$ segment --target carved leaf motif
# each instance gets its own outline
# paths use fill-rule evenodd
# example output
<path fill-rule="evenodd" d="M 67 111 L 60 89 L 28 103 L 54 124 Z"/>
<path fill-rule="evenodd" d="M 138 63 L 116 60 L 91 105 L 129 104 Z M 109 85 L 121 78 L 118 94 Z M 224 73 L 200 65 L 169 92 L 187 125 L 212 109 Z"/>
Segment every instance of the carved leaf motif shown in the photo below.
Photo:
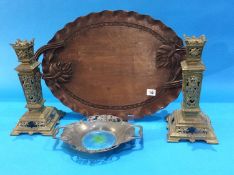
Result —
<path fill-rule="evenodd" d="M 176 47 L 175 46 L 165 45 L 161 45 L 158 50 L 157 52 L 156 63 L 157 67 L 163 67 L 170 68 L 177 67 L 183 59 L 184 51 L 183 49 L 176 49 Z"/>
<path fill-rule="evenodd" d="M 47 73 L 43 75 L 43 79 L 52 81 L 57 88 L 60 88 L 60 84 L 67 83 L 71 79 L 72 75 L 72 63 L 69 63 L 57 62 L 55 63 L 51 63 L 48 70 L 48 73 Z"/>

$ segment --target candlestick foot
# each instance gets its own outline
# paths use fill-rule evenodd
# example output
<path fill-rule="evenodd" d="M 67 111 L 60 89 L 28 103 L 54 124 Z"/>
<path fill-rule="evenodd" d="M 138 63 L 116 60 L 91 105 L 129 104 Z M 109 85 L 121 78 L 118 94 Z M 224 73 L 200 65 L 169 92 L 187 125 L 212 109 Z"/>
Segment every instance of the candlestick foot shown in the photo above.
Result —
<path fill-rule="evenodd" d="M 174 112 L 173 111 L 172 115 L 167 118 L 168 124 L 168 134 L 167 136 L 168 142 L 178 142 L 181 140 L 189 140 L 190 142 L 194 142 L 200 140 L 205 141 L 210 144 L 219 144 L 212 127 L 209 119 L 204 113 L 200 112 L 196 114 L 197 115 L 192 117 L 192 116 L 188 117 L 183 115 L 185 114 L 181 111 L 183 110 L 178 110 Z"/>
<path fill-rule="evenodd" d="M 37 133 L 44 135 L 48 135 L 49 136 L 54 134 L 55 130 L 55 126 L 58 124 L 59 120 L 65 113 L 53 107 L 43 107 L 45 108 L 41 111 L 29 111 L 25 113 L 19 121 L 14 129 L 11 134 L 13 136 L 20 135 L 18 134 L 26 133 L 31 135 Z"/>

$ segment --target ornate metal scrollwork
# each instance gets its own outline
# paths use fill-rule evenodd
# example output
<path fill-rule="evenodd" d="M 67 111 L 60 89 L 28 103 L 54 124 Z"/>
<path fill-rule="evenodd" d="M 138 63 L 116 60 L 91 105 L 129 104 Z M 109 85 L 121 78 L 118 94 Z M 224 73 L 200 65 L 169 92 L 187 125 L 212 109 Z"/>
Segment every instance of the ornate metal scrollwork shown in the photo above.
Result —
<path fill-rule="evenodd" d="M 36 103 L 40 103 L 42 99 L 41 82 L 40 84 L 41 75 L 38 68 L 35 74 L 19 74 L 19 78 L 23 88 L 27 102 L 35 104 Z"/>
<path fill-rule="evenodd" d="M 29 63 L 33 60 L 34 52 L 34 40 L 28 41 L 22 41 L 18 39 L 15 43 L 16 44 L 11 44 L 14 49 L 19 61 L 23 63 Z"/>
<path fill-rule="evenodd" d="M 180 134 L 195 135 L 203 134 L 207 134 L 208 130 L 207 128 L 203 128 L 189 127 L 178 127 L 176 131 L 176 132 Z"/>
<path fill-rule="evenodd" d="M 201 76 L 197 75 L 195 76 L 191 75 L 193 76 L 187 76 L 189 77 L 185 78 L 185 84 L 184 91 L 185 89 L 184 97 L 185 103 L 187 107 L 198 107 L 199 101 L 200 92 L 201 84 Z"/>

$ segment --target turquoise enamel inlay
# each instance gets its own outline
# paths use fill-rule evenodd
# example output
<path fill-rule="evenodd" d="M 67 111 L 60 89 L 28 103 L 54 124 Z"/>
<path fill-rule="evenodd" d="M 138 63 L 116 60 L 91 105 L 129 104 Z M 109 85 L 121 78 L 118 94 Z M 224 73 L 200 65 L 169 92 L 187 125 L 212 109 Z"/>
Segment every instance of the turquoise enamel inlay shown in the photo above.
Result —
<path fill-rule="evenodd" d="M 114 136 L 111 132 L 105 131 L 91 131 L 83 136 L 82 141 L 83 146 L 88 150 L 96 151 L 104 149 L 107 149 L 111 147 L 115 144 L 116 140 L 115 134 Z"/>

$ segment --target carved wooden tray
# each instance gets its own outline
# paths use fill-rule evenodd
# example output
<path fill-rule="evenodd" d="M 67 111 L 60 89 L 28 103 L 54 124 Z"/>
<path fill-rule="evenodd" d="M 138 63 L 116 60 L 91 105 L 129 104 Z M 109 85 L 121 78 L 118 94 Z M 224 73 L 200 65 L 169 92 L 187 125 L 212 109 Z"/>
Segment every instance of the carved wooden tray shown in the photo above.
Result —
<path fill-rule="evenodd" d="M 181 71 L 180 62 L 183 58 L 184 53 L 182 40 L 176 35 L 174 31 L 166 26 L 160 20 L 154 20 L 148 16 L 138 14 L 134 12 L 116 11 L 105 11 L 98 13 L 94 13 L 79 18 L 65 26 L 62 30 L 58 31 L 48 44 L 41 49 L 45 51 L 42 64 L 43 70 L 43 77 L 46 83 L 53 93 L 61 102 L 69 107 L 74 111 L 82 113 L 87 116 L 101 114 L 109 114 L 119 116 L 126 120 L 129 115 L 139 118 L 163 108 L 177 97 L 181 89 Z M 147 89 L 156 89 L 156 96 L 146 96 Z"/>

